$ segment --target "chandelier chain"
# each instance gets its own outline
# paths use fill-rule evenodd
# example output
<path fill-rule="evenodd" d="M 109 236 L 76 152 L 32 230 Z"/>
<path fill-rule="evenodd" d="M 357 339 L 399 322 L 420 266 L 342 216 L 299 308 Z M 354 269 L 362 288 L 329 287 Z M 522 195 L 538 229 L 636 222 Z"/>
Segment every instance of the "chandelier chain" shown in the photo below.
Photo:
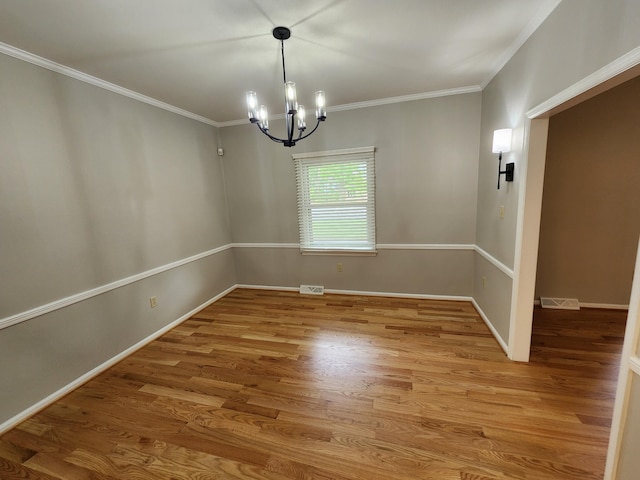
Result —
<path fill-rule="evenodd" d="M 281 54 L 282 58 L 283 74 L 284 83 L 286 84 L 287 81 L 286 76 L 285 60 L 284 53 L 284 40 L 281 39 Z"/>

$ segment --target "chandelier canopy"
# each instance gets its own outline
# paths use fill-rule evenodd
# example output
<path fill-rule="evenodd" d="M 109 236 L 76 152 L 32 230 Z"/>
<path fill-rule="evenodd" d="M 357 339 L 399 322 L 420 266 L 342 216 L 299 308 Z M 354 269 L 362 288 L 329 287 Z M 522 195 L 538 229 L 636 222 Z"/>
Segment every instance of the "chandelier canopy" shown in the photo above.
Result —
<path fill-rule="evenodd" d="M 325 91 L 315 91 L 315 112 L 317 123 L 311 131 L 305 134 L 306 126 L 306 113 L 304 105 L 298 104 L 295 83 L 291 81 L 287 81 L 286 74 L 284 51 L 284 40 L 290 38 L 291 33 L 289 28 L 280 26 L 273 29 L 273 35 L 281 44 L 281 49 L 284 85 L 285 109 L 285 114 L 287 137 L 283 139 L 274 136 L 269 133 L 269 122 L 267 109 L 265 105 L 259 106 L 256 91 L 248 91 L 246 95 L 248 114 L 250 122 L 256 124 L 261 132 L 276 142 L 281 143 L 286 147 L 292 147 L 299 141 L 311 135 L 318 127 L 321 121 L 326 121 Z M 297 126 L 298 133 L 294 139 L 294 133 Z"/>

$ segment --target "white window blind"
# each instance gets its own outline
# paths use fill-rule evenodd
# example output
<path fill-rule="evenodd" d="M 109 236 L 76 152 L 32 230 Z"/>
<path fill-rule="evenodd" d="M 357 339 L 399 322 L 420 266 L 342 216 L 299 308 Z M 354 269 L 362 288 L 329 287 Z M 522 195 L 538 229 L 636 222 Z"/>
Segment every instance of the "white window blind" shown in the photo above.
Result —
<path fill-rule="evenodd" d="M 361 252 L 375 252 L 375 184 L 374 147 L 361 148 L 293 155 L 296 169 L 298 212 L 301 252 L 323 252 L 338 251 Z"/>

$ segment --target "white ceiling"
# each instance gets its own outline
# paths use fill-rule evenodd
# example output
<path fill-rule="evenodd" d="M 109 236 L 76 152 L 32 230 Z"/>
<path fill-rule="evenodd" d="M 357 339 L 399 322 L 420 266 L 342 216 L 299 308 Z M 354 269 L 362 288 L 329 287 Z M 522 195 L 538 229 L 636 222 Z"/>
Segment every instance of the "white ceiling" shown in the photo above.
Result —
<path fill-rule="evenodd" d="M 211 120 L 214 125 L 246 118 L 245 91 L 254 89 L 273 115 L 283 110 L 282 71 L 279 42 L 271 36 L 274 25 L 291 27 L 292 37 L 285 42 L 287 78 L 296 82 L 299 102 L 313 105 L 313 91 L 325 89 L 329 108 L 357 104 L 372 104 L 396 97 L 420 98 L 450 92 L 482 89 L 557 5 L 558 0 L 0 0 L 0 39 L 6 50 L 20 49 Z"/>

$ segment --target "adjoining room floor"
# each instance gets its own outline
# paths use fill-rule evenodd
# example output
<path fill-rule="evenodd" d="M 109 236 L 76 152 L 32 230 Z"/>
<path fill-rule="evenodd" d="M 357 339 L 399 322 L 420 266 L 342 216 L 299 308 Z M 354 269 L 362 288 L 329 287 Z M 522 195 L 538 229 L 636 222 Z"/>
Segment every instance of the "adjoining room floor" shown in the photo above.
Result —
<path fill-rule="evenodd" d="M 510 362 L 470 303 L 340 295 L 302 296 L 297 293 L 238 289 L 0 438 L 0 479 L 280 479 L 489 480 L 500 479 L 569 480 L 602 479 L 621 350 L 626 312 L 598 310 L 573 312 L 536 309 L 531 363 Z"/>

